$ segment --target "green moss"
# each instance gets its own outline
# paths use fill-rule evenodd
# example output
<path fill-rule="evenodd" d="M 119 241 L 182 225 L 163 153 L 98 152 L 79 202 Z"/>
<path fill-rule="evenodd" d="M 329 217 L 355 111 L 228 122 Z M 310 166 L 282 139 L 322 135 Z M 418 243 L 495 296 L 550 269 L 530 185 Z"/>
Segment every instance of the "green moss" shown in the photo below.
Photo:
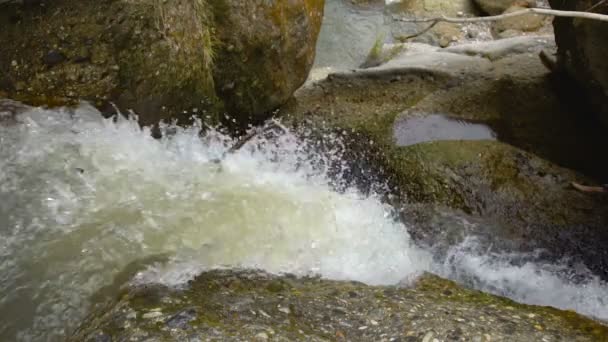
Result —
<path fill-rule="evenodd" d="M 134 332 L 146 332 L 149 337 L 171 340 L 180 340 L 186 336 L 233 337 L 240 340 L 250 340 L 261 330 L 278 339 L 295 340 L 305 339 L 312 340 L 325 339 L 334 340 L 342 334 L 336 334 L 335 327 L 339 326 L 345 336 L 371 339 L 383 333 L 401 333 L 402 324 L 410 325 L 417 333 L 435 329 L 443 336 L 452 329 L 442 325 L 459 326 L 444 320 L 446 315 L 459 313 L 464 319 L 476 323 L 460 327 L 469 334 L 478 334 L 487 331 L 489 322 L 494 322 L 502 333 L 515 322 L 521 322 L 516 329 L 517 336 L 540 337 L 545 328 L 549 336 L 575 336 L 581 340 L 603 341 L 606 337 L 606 327 L 575 313 L 551 308 L 523 305 L 504 298 L 466 289 L 453 282 L 428 274 L 421 277 L 412 288 L 401 288 L 390 286 L 375 287 L 353 282 L 332 281 L 315 278 L 299 278 L 271 276 L 251 271 L 211 271 L 196 278 L 188 289 L 178 291 L 156 286 L 132 290 L 131 294 L 92 321 L 88 321 L 74 340 L 93 335 L 101 329 L 114 338 L 128 338 Z M 196 318 L 182 329 L 172 329 L 166 325 L 169 316 L 192 308 L 196 308 Z M 163 314 L 162 324 L 152 319 L 135 319 L 126 330 L 122 328 L 125 315 L 134 310 L 142 314 L 158 308 Z M 370 329 L 359 329 L 371 314 L 382 324 Z M 293 291 L 281 290 L 280 295 L 271 288 L 280 283 L 298 289 L 299 295 L 295 296 Z M 410 312 L 411 307 L 417 311 L 424 310 L 424 317 Z M 288 306 L 291 311 L 287 314 L 276 308 Z M 480 314 L 489 317 L 489 321 L 479 320 Z M 515 314 L 524 319 L 514 320 Z"/>
<path fill-rule="evenodd" d="M 276 281 L 274 281 L 270 282 L 266 288 L 269 292 L 275 293 L 279 293 L 285 290 L 286 289 L 285 285 L 282 281 L 278 280 Z"/>
<path fill-rule="evenodd" d="M 206 0 L 183 1 L 179 0 L 169 2 L 164 0 L 153 0 L 157 28 L 169 47 L 169 58 L 174 69 L 167 77 L 166 81 L 179 87 L 191 86 L 192 80 L 197 80 L 198 86 L 202 87 L 201 93 L 208 93 L 214 86 L 212 70 L 214 64 L 216 41 L 213 31 L 213 11 Z"/>

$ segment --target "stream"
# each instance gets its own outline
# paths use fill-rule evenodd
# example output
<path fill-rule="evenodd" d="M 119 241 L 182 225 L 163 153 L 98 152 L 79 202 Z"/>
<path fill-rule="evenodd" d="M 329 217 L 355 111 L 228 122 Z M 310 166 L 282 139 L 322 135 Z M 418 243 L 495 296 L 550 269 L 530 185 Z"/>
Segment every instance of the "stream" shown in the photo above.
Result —
<path fill-rule="evenodd" d="M 433 213 L 450 234 L 460 234 L 458 239 L 438 237 L 431 247 L 413 238 L 420 229 L 386 202 L 383 183 L 363 191 L 353 185 L 340 136 L 333 134 L 322 137 L 330 148 L 319 148 L 312 137 L 285 128 L 254 138 L 234 153 L 227 153 L 236 141 L 219 131 L 196 123 L 190 127 L 162 126 L 163 137 L 155 140 L 148 128 L 141 129 L 135 118 L 105 118 L 87 102 L 73 109 L 27 108 L 3 112 L 0 98 L 0 341 L 63 341 L 99 303 L 116 296 L 124 285 L 158 283 L 180 288 L 202 271 L 219 268 L 244 268 L 338 280 L 358 281 L 370 285 L 409 285 L 423 272 L 430 272 L 455 281 L 467 287 L 510 298 L 519 302 L 571 310 L 601 321 L 608 321 L 608 283 L 579 263 L 548 258 L 541 251 L 523 252 L 496 248 L 491 223 L 450 212 Z M 328 0 L 317 48 L 317 57 L 309 80 L 321 79 L 332 71 L 352 70 L 362 64 L 374 44 L 394 39 L 389 14 L 381 1 L 357 8 L 342 0 Z M 439 115 L 397 122 L 401 147 L 436 140 L 468 139 L 483 140 L 496 139 L 496 134 L 484 125 L 463 122 Z M 487 237 L 468 233 L 486 230 Z"/>
<path fill-rule="evenodd" d="M 127 266 L 147 258 L 161 258 L 125 280 L 181 286 L 202 270 L 220 267 L 258 268 L 275 273 L 289 272 L 298 275 L 319 275 L 327 279 L 354 280 L 370 284 L 407 284 L 421 272 L 429 271 L 485 291 L 504 295 L 522 302 L 560 307 L 601 319 L 608 319 L 608 286 L 583 267 L 574 269 L 559 263 L 542 262 L 533 255 L 499 252 L 472 236 L 440 253 L 417 245 L 408 234 L 417 227 L 403 225 L 393 209 L 382 201 L 380 193 L 364 194 L 352 187 L 340 187 L 342 173 L 328 170 L 328 165 L 340 165 L 341 149 L 316 153 L 314 145 L 286 130 L 252 140 L 235 154 L 229 154 L 217 163 L 234 141 L 211 128 L 202 136 L 200 124 L 185 128 L 165 127 L 166 136 L 156 141 L 132 119 L 106 119 L 86 103 L 73 110 L 30 109 L 0 124 L 0 340 L 38 341 L 59 340 L 75 328 L 87 313 L 101 289 L 110 285 L 109 296 L 117 292 L 110 286 Z M 469 224 L 463 217 L 458 224 Z"/>

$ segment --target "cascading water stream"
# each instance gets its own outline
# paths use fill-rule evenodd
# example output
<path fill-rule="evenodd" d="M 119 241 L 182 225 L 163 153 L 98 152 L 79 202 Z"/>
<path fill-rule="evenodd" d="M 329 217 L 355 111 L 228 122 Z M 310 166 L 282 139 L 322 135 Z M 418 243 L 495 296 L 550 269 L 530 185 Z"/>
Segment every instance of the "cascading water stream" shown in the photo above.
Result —
<path fill-rule="evenodd" d="M 301 275 L 318 274 L 325 278 L 361 281 L 370 284 L 395 284 L 425 271 L 431 271 L 487 291 L 507 295 L 517 300 L 571 309 L 608 320 L 608 310 L 601 300 L 608 297 L 608 286 L 582 270 L 573 272 L 584 277 L 575 283 L 563 276 L 563 267 L 530 262 L 516 264 L 511 256 L 480 253 L 472 238 L 450 249 L 447 256 L 438 261 L 431 251 L 418 247 L 411 241 L 406 226 L 397 220 L 392 209 L 375 194 L 363 194 L 354 188 L 337 191 L 334 183 L 339 176 L 329 176 L 327 165 L 341 158 L 340 150 L 333 153 L 313 153 L 309 145 L 287 132 L 270 139 L 258 139 L 237 152 L 226 156 L 219 164 L 214 162 L 230 147 L 230 138 L 212 130 L 201 137 L 199 125 L 186 128 L 171 127 L 172 134 L 156 141 L 132 119 L 103 119 L 95 109 L 84 104 L 74 111 L 29 109 L 12 120 L 0 121 L 0 340 L 58 340 L 76 326 L 90 308 L 93 296 L 132 263 L 149 258 L 165 259 L 137 274 L 134 281 L 179 285 L 203 270 L 216 267 L 245 267 Z"/>

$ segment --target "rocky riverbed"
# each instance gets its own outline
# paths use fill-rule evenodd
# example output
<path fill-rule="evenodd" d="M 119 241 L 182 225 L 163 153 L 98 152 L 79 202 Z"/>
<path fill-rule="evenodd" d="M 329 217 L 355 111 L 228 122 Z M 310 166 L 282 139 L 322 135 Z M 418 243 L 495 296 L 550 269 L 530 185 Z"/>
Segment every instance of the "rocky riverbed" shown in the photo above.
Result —
<path fill-rule="evenodd" d="M 557 45 L 551 20 L 532 15 L 490 24 L 440 24 L 419 35 L 428 26 L 401 19 L 441 15 L 464 17 L 503 13 L 548 3 L 528 1 L 293 1 L 290 5 L 226 2 L 138 2 L 0 1 L 0 22 L 8 25 L 0 37 L 8 48 L 0 50 L 0 96 L 18 99 L 0 101 L 0 259 L 0 339 L 29 341 L 220 340 L 539 341 L 608 341 L 608 251 L 608 203 L 606 194 L 581 192 L 572 183 L 596 186 L 606 182 L 608 162 L 600 157 L 608 143 L 601 121 L 601 49 L 591 47 L 604 41 L 593 24 L 588 29 L 593 35 L 571 39 L 583 26 L 556 20 Z M 221 122 L 236 131 L 270 117 L 276 119 L 242 143 L 212 125 Z M 194 123 L 140 128 L 164 117 Z M 139 122 L 121 117 L 130 107 L 140 114 Z M 580 56 L 567 53 L 579 45 L 585 46 Z M 325 16 L 314 52 L 322 12 Z"/>

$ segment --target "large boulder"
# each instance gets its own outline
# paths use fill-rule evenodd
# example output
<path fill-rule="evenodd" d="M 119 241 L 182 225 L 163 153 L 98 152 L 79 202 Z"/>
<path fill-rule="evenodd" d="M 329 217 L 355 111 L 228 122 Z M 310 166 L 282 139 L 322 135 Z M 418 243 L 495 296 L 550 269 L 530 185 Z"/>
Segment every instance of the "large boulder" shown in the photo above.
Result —
<path fill-rule="evenodd" d="M 229 113 L 239 116 L 251 114 L 255 122 L 268 117 L 268 112 L 285 102 L 306 79 L 314 61 L 316 42 L 323 16 L 324 0 L 272 1 L 253 1 L 226 0 L 214 2 L 216 17 L 216 36 L 223 48 L 219 49 L 216 55 L 216 70 L 215 74 L 217 94 L 223 99 Z"/>
<path fill-rule="evenodd" d="M 608 329 L 590 319 L 582 317 L 571 311 L 562 311 L 551 308 L 522 305 L 503 298 L 465 289 L 452 282 L 430 275 L 425 275 L 411 288 L 389 286 L 375 287 L 353 282 L 345 282 L 308 278 L 300 279 L 290 276 L 277 276 L 250 271 L 212 271 L 198 276 L 186 289 L 178 290 L 156 285 L 136 287 L 129 290 L 117 301 L 90 316 L 68 341 L 197 341 L 212 340 L 243 341 L 447 341 L 551 341 L 555 340 L 578 341 L 601 341 L 607 337 Z"/>
<path fill-rule="evenodd" d="M 195 114 L 213 123 L 225 109 L 241 123 L 246 125 L 252 116 L 260 119 L 288 98 L 306 78 L 314 57 L 315 43 L 323 11 L 323 0 L 305 0 L 288 2 L 179 0 L 101 1 L 75 1 L 59 0 L 0 4 L 0 43 L 3 47 L 0 52 L 0 95 L 24 101 L 29 104 L 55 105 L 75 102 L 81 99 L 89 100 L 100 108 L 114 102 L 121 110 L 132 109 L 138 113 L 143 124 L 153 124 L 162 119 L 186 119 Z"/>
<path fill-rule="evenodd" d="M 600 113 L 603 123 L 608 125 L 608 23 L 599 21 L 565 18 L 555 18 L 554 25 L 556 40 L 558 47 L 558 65 L 564 69 L 583 89 L 587 99 L 594 111 Z M 556 9 L 565 10 L 586 11 L 590 9 L 594 12 L 608 14 L 608 4 L 595 5 L 599 2 L 591 0 L 567 1 L 551 0 L 551 6 Z"/>

